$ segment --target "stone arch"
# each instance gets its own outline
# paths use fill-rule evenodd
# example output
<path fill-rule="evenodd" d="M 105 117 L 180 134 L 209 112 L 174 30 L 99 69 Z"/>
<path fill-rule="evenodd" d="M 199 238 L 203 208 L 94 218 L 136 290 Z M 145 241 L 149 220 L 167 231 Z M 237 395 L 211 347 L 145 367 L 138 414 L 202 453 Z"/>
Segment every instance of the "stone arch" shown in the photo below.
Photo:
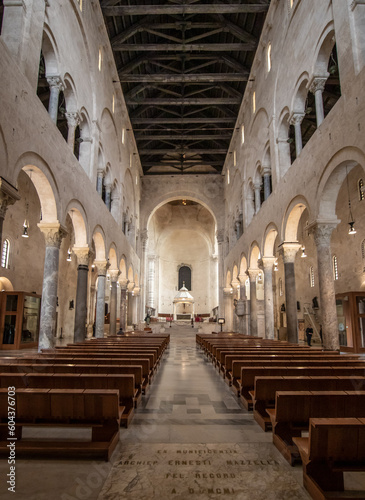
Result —
<path fill-rule="evenodd" d="M 123 255 L 120 261 L 119 265 L 120 275 L 120 279 L 127 279 L 127 272 L 126 261 L 126 257 Z"/>
<path fill-rule="evenodd" d="M 226 288 L 231 288 L 231 283 L 232 279 L 231 276 L 231 272 L 229 269 L 226 274 Z"/>
<path fill-rule="evenodd" d="M 320 180 L 318 186 L 316 199 L 318 200 L 318 205 L 316 209 L 316 219 L 332 220 L 336 220 L 336 204 L 339 191 L 346 176 L 346 169 L 348 174 L 355 166 L 360 165 L 365 173 L 365 156 L 363 152 L 357 148 L 345 148 L 335 154 L 327 165 L 323 172 Z"/>
<path fill-rule="evenodd" d="M 328 76 L 327 67 L 331 52 L 335 43 L 335 34 L 333 21 L 330 21 L 324 29 L 320 37 L 319 38 L 315 53 L 314 63 L 313 68 L 313 75 L 318 76 Z"/>
<path fill-rule="evenodd" d="M 89 237 L 87 227 L 87 218 L 86 213 L 82 205 L 76 200 L 71 200 L 68 205 L 66 212 L 70 217 L 71 219 L 75 237 L 75 247 L 85 247 L 88 245 Z"/>
<path fill-rule="evenodd" d="M 37 192 L 41 204 L 42 222 L 47 223 L 58 223 L 61 218 L 59 212 L 60 208 L 58 188 L 47 164 L 39 157 L 33 153 L 27 153 L 18 160 L 15 170 L 19 175 L 19 170 L 23 170 L 29 177 Z"/>
<path fill-rule="evenodd" d="M 259 244 L 255 241 L 251 243 L 249 262 L 249 267 L 253 269 L 257 269 L 258 267 L 258 261 L 260 258 L 260 251 Z"/>
<path fill-rule="evenodd" d="M 308 86 L 309 76 L 307 72 L 303 72 L 300 76 L 295 86 L 295 90 L 293 96 L 291 108 L 293 113 L 304 113 L 305 107 L 308 91 Z"/>
<path fill-rule="evenodd" d="M 132 265 L 129 265 L 128 272 L 128 273 L 127 277 L 130 283 L 134 283 L 134 273 Z"/>
<path fill-rule="evenodd" d="M 93 240 L 95 247 L 95 260 L 98 261 L 102 261 L 106 260 L 105 234 L 103 230 L 100 226 L 96 226 L 93 232 Z"/>
<path fill-rule="evenodd" d="M 275 224 L 274 223 L 270 223 L 265 230 L 263 241 L 263 256 L 266 257 L 272 257 L 274 256 L 274 252 L 275 242 L 278 235 L 278 230 Z"/>
<path fill-rule="evenodd" d="M 240 275 L 246 274 L 246 272 L 248 268 L 248 264 L 246 256 L 243 254 L 242 253 L 240 260 Z"/>
<path fill-rule="evenodd" d="M 121 151 L 119 146 L 120 140 L 118 140 L 118 135 L 116 126 L 114 118 L 112 112 L 108 108 L 104 108 L 101 114 L 100 121 L 100 126 L 102 141 L 105 145 L 117 145 L 118 151 L 118 157 L 113 159 L 121 162 Z"/>
<path fill-rule="evenodd" d="M 254 195 L 254 190 L 252 178 L 251 178 L 247 180 L 246 189 L 246 197 L 245 195 L 246 203 L 245 211 L 246 217 L 246 228 L 250 224 L 255 214 Z"/>
<path fill-rule="evenodd" d="M 3 291 L 13 291 L 14 289 L 14 288 L 11 282 L 8 278 L 4 277 L 0 277 L 0 292 Z"/>
<path fill-rule="evenodd" d="M 77 98 L 76 87 L 74 82 L 70 74 L 66 73 L 63 78 L 64 84 L 64 93 L 66 104 L 66 111 L 69 112 L 76 112 L 77 110 Z"/>
<path fill-rule="evenodd" d="M 138 273 L 135 273 L 134 278 L 135 287 L 139 288 L 139 280 Z"/>
<path fill-rule="evenodd" d="M 91 172 L 90 170 L 91 156 L 91 133 L 90 124 L 91 122 L 87 110 L 83 107 L 80 111 L 80 122 L 79 129 L 80 133 L 79 144 L 79 152 L 78 159 L 86 174 L 90 176 Z"/>
<path fill-rule="evenodd" d="M 288 206 L 285 212 L 282 225 L 282 240 L 286 242 L 298 242 L 298 228 L 300 219 L 304 211 L 307 209 L 310 214 L 309 204 L 303 196 L 299 195 L 292 200 Z"/>
<path fill-rule="evenodd" d="M 57 43 L 53 35 L 51 28 L 46 24 L 44 24 L 43 32 L 42 45 L 42 52 L 45 63 L 45 71 L 46 77 L 55 76 L 59 76 L 60 73 L 59 58 Z"/>
<path fill-rule="evenodd" d="M 239 284 L 238 277 L 238 268 L 237 264 L 234 264 L 232 274 L 232 282 L 236 282 L 234 283 Z"/>
<path fill-rule="evenodd" d="M 116 246 L 114 242 L 110 245 L 109 249 L 108 256 L 109 263 L 112 270 L 118 269 L 118 262 L 117 257 Z"/>

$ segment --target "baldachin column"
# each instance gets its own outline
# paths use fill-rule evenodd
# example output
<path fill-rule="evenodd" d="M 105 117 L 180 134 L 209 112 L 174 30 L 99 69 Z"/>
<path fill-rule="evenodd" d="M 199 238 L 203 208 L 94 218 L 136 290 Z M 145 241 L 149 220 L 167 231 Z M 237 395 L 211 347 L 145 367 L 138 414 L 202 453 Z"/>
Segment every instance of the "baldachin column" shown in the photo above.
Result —
<path fill-rule="evenodd" d="M 39 352 L 43 349 L 54 348 L 54 341 L 56 333 L 56 317 L 57 297 L 58 285 L 59 253 L 62 239 L 68 232 L 58 223 L 41 223 L 37 225 L 45 237 L 45 246 L 46 244 L 42 291 L 41 310 L 40 318 L 39 341 L 38 348 Z"/>
<path fill-rule="evenodd" d="M 289 342 L 298 343 L 298 333 L 297 308 L 295 274 L 295 261 L 296 255 L 301 245 L 296 242 L 288 243 L 290 242 L 284 242 L 280 247 L 283 256 L 285 279 L 285 295 L 286 307 L 287 329 L 287 338 Z"/>
<path fill-rule="evenodd" d="M 74 342 L 83 342 L 87 335 L 86 327 L 87 321 L 87 304 L 88 282 L 89 247 L 74 247 L 73 250 L 77 258 L 78 267 L 77 268 L 77 281 L 76 300 L 75 309 L 74 332 Z"/>
<path fill-rule="evenodd" d="M 336 305 L 335 289 L 333 275 L 331 247 L 331 234 L 340 221 L 326 222 L 322 222 L 316 221 L 310 230 L 314 235 L 314 239 L 317 249 L 317 255 L 319 283 L 319 291 L 321 314 L 321 318 L 323 341 L 323 346 L 325 350 L 340 350 Z"/>

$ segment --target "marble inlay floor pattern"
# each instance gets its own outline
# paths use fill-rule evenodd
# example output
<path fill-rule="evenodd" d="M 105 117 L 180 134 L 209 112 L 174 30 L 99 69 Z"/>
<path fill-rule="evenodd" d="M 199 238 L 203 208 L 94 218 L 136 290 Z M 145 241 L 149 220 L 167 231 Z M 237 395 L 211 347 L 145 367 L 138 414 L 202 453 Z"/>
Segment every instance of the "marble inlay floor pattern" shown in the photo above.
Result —
<path fill-rule="evenodd" d="M 141 403 L 129 428 L 120 430 L 120 442 L 109 463 L 83 460 L 18 460 L 16 495 L 7 493 L 5 484 L 8 467 L 4 460 L 0 462 L 0 498 L 22 500 L 195 500 L 216 499 L 223 498 L 241 500 L 308 500 L 309 496 L 302 486 L 302 470 L 300 466 L 290 467 L 273 445 L 271 433 L 264 433 L 234 395 L 213 366 L 196 346 L 194 328 L 175 326 L 167 330 L 171 335 L 171 344 L 149 390 Z M 357 487 L 356 478 L 351 478 L 352 483 Z"/>

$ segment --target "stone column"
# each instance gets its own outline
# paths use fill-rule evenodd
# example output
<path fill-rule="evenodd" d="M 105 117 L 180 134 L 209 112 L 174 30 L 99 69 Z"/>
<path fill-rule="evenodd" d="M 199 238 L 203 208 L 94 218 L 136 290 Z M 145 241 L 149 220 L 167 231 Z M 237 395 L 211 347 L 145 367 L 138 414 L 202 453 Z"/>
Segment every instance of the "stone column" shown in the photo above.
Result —
<path fill-rule="evenodd" d="M 151 308 L 155 308 L 154 294 L 155 282 L 155 256 L 151 255 L 148 259 L 148 292 L 147 307 Z"/>
<path fill-rule="evenodd" d="M 96 310 L 95 329 L 95 338 L 103 338 L 104 336 L 105 305 L 105 289 L 107 266 L 108 266 L 106 261 L 95 261 L 95 265 L 97 266 L 98 277 L 97 294 Z"/>
<path fill-rule="evenodd" d="M 118 270 L 111 270 L 109 271 L 111 283 L 110 304 L 110 324 L 109 335 L 112 336 L 116 335 L 117 305 L 117 282 L 120 271 Z"/>
<path fill-rule="evenodd" d="M 325 350 L 340 350 L 338 331 L 335 291 L 332 266 L 331 239 L 332 232 L 340 221 L 332 221 L 326 222 L 316 221 L 310 230 L 314 233 L 314 238 L 317 249 L 317 255 L 319 283 L 319 291 L 323 340 L 323 345 Z"/>
<path fill-rule="evenodd" d="M 265 322 L 265 338 L 271 339 L 275 339 L 274 328 L 274 306 L 273 283 L 273 266 L 275 262 L 275 257 L 263 257 L 261 261 L 262 268 L 264 272 L 264 300 Z"/>
<path fill-rule="evenodd" d="M 75 139 L 75 132 L 77 127 L 80 123 L 80 117 L 78 112 L 67 112 L 66 111 L 65 116 L 67 120 L 68 130 L 68 135 L 67 142 L 70 147 L 72 151 L 74 151 Z"/>
<path fill-rule="evenodd" d="M 287 328 L 287 338 L 289 342 L 298 343 L 298 333 L 297 308 L 295 274 L 295 258 L 298 251 L 302 246 L 296 242 L 285 242 L 279 247 L 283 256 L 285 279 L 285 300 L 286 306 Z"/>
<path fill-rule="evenodd" d="M 128 280 L 124 279 L 119 279 L 120 289 L 120 330 L 124 332 L 126 331 L 127 323 L 127 290 Z"/>
<path fill-rule="evenodd" d="M 89 247 L 74 247 L 73 250 L 77 258 L 78 265 L 77 272 L 78 270 L 77 281 L 76 299 L 75 310 L 74 333 L 74 342 L 83 342 L 87 334 L 86 330 L 87 316 L 87 300 L 88 278 Z"/>
<path fill-rule="evenodd" d="M 148 234 L 147 229 L 145 229 L 140 232 L 142 253 L 141 260 L 141 276 L 140 280 L 141 286 L 140 301 L 140 311 L 141 319 L 143 320 L 145 316 L 146 312 L 146 301 L 147 279 L 147 275 L 146 271 L 147 267 L 147 263 L 146 258 L 147 254 Z"/>
<path fill-rule="evenodd" d="M 246 335 L 250 335 L 250 317 L 249 302 L 246 295 L 246 286 L 247 274 L 239 274 L 238 277 L 240 284 L 240 297 L 239 302 L 238 309 L 242 308 L 243 313 L 240 319 L 240 332 Z"/>
<path fill-rule="evenodd" d="M 111 209 L 111 184 L 106 184 L 105 187 L 105 204 L 109 212 Z"/>
<path fill-rule="evenodd" d="M 256 285 L 256 281 L 257 277 L 261 270 L 253 268 L 254 269 L 248 269 L 247 271 L 250 281 L 250 334 L 254 336 L 258 336 L 257 317 L 257 306 Z"/>
<path fill-rule="evenodd" d="M 224 281 L 224 230 L 220 229 L 216 234 L 218 246 L 218 291 L 219 289 L 218 296 L 218 317 L 224 317 L 224 299 L 223 295 Z"/>
<path fill-rule="evenodd" d="M 0 248 L 2 253 L 2 241 L 3 223 L 5 218 L 6 212 L 8 207 L 14 204 L 20 197 L 18 193 L 18 190 L 5 180 L 4 178 L 0 177 Z"/>
<path fill-rule="evenodd" d="M 53 122 L 57 125 L 58 114 L 59 100 L 59 96 L 60 92 L 64 90 L 64 86 L 61 80 L 60 76 L 51 76 L 47 77 L 47 81 L 49 85 L 50 91 L 49 103 L 48 110 L 50 116 Z"/>
<path fill-rule="evenodd" d="M 320 76 L 314 76 L 309 86 L 310 92 L 314 94 L 315 98 L 316 111 L 316 115 L 317 127 L 320 126 L 324 119 L 323 93 L 327 79 L 329 75 L 328 73 L 327 76 L 322 77 Z"/>
<path fill-rule="evenodd" d="M 133 292 L 133 299 L 132 304 L 133 302 L 132 313 L 132 324 L 138 324 L 138 315 L 137 311 L 138 307 L 138 298 L 140 294 L 140 288 L 138 287 L 134 287 Z"/>
<path fill-rule="evenodd" d="M 97 191 L 101 198 L 102 195 L 103 181 L 104 174 L 102 169 L 98 169 L 97 172 Z"/>
<path fill-rule="evenodd" d="M 254 184 L 255 198 L 255 213 L 257 214 L 259 211 L 261 207 L 261 193 L 260 195 L 261 189 L 261 184 L 257 183 Z"/>
<path fill-rule="evenodd" d="M 132 293 L 134 288 L 134 282 L 129 282 L 128 287 L 128 292 L 127 297 L 128 295 L 127 312 L 127 326 L 129 326 L 133 324 L 133 311 L 134 297 Z"/>
<path fill-rule="evenodd" d="M 223 326 L 224 331 L 232 332 L 233 328 L 233 314 L 232 293 L 232 289 L 230 288 L 224 288 L 223 290 L 224 302 L 224 313 L 225 323 L 224 328 Z"/>
<path fill-rule="evenodd" d="M 265 201 L 267 200 L 271 193 L 271 171 L 270 167 L 264 167 L 263 172 L 264 192 L 264 197 Z"/>
<path fill-rule="evenodd" d="M 43 349 L 54 348 L 54 340 L 56 333 L 56 315 L 57 299 L 58 281 L 59 259 L 59 252 L 62 239 L 67 233 L 65 229 L 58 223 L 41 223 L 37 224 L 45 238 L 45 243 L 46 247 L 43 279 L 41 309 L 40 320 L 39 341 L 38 348 L 39 352 Z"/>
<path fill-rule="evenodd" d="M 298 157 L 299 156 L 301 152 L 303 147 L 302 143 L 302 139 L 301 124 L 305 115 L 305 113 L 293 112 L 290 118 L 290 122 L 293 126 L 294 124 L 295 132 L 295 139 L 296 153 L 296 157 Z"/>

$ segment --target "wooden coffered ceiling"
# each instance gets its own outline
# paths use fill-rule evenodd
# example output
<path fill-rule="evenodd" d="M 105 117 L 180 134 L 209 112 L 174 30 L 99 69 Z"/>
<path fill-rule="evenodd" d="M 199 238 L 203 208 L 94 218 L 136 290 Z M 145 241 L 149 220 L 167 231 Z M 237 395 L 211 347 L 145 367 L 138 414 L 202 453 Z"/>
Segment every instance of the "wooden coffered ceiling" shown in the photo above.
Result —
<path fill-rule="evenodd" d="M 136 140 L 144 174 L 202 173 L 207 174 L 219 174 L 222 170 L 239 109 L 250 72 L 270 0 L 205 0 L 100 0 L 105 21 Z"/>

